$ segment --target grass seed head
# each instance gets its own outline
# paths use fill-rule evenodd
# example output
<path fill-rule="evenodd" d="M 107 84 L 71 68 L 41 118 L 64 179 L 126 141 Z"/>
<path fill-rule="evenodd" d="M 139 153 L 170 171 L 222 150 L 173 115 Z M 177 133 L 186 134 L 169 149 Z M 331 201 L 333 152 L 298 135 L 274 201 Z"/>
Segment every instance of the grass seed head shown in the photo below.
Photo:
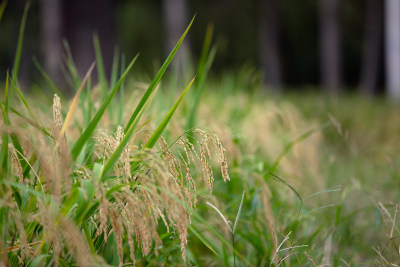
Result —
<path fill-rule="evenodd" d="M 9 154 L 10 152 L 12 158 L 12 162 L 13 166 L 16 171 L 17 175 L 19 179 L 19 183 L 22 184 L 24 184 L 24 180 L 22 167 L 16 152 L 15 148 L 10 145 L 8 145 L 9 150 Z"/>
<path fill-rule="evenodd" d="M 72 255 L 76 260 L 78 266 L 94 266 L 95 264 L 90 252 L 90 250 L 85 240 L 81 231 L 76 227 L 75 223 L 63 216 L 59 216 L 60 225 L 60 229 L 65 240 L 65 242 L 68 247 L 70 252 L 72 252 Z"/>
<path fill-rule="evenodd" d="M 63 121 L 61 111 L 62 110 L 61 103 L 59 96 L 56 94 L 54 94 L 53 103 L 53 117 L 55 128 L 55 136 L 58 136 L 59 132 L 60 132 L 63 125 Z"/>

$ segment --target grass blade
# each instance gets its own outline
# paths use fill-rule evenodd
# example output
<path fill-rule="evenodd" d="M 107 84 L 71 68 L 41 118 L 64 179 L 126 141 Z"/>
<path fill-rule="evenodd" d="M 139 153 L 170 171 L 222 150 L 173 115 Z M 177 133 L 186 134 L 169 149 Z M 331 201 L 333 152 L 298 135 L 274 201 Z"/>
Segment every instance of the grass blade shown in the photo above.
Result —
<path fill-rule="evenodd" d="M 110 88 L 114 87 L 115 83 L 116 84 L 118 72 L 119 56 L 118 58 L 119 51 L 117 47 L 115 47 L 114 52 L 112 67 L 110 81 Z M 111 103 L 110 104 L 109 113 L 111 122 L 112 121 L 114 121 L 115 108 L 115 104 L 117 100 L 118 99 L 113 99 Z"/>
<path fill-rule="evenodd" d="M 70 73 L 74 84 L 71 84 L 72 88 L 79 87 L 80 81 L 79 75 L 75 64 L 73 59 L 72 55 L 68 42 L 65 40 L 63 40 L 64 45 L 67 56 L 65 62 L 67 69 Z M 68 76 L 65 72 L 65 76 L 67 77 Z"/>
<path fill-rule="evenodd" d="M 230 233 L 233 234 L 233 231 L 230 225 L 230 221 L 228 221 L 228 220 L 218 208 L 209 202 L 206 202 L 207 205 L 214 209 L 217 213 L 222 219 Z"/>
<path fill-rule="evenodd" d="M 115 95 L 123 81 L 124 81 L 127 75 L 131 69 L 136 60 L 138 56 L 139 55 L 136 55 L 127 68 L 124 73 L 119 80 L 107 97 L 100 108 L 99 109 L 92 120 L 75 144 L 71 152 L 74 160 L 78 157 L 82 149 L 91 136 L 100 120 L 106 109 Z"/>
<path fill-rule="evenodd" d="M 0 153 L 0 175 L 1 173 L 3 178 L 7 172 L 8 168 L 8 133 L 3 133 L 1 150 Z M 8 108 L 9 110 L 9 76 L 7 72 L 7 75 L 5 89 L 5 99 L 4 106 L 2 106 L 2 108 L 3 118 L 6 125 L 9 125 Z"/>
<path fill-rule="evenodd" d="M 96 250 L 94 246 L 92 237 L 86 221 L 83 221 L 82 224 L 82 228 L 89 247 L 92 254 L 95 254 L 96 252 Z"/>
<path fill-rule="evenodd" d="M 29 114 L 32 118 L 34 122 L 38 125 L 39 125 L 37 118 L 34 113 L 30 107 L 23 94 L 16 85 L 17 83 L 17 81 L 15 79 L 14 81 L 11 79 L 12 88 L 16 91 L 21 101 L 28 111 Z"/>
<path fill-rule="evenodd" d="M 79 97 L 80 94 L 85 85 L 85 84 L 92 72 L 95 65 L 95 63 L 92 63 L 92 64 L 84 78 L 78 90 L 75 95 L 70 107 L 63 125 L 59 134 L 61 136 L 63 135 L 71 118 L 73 112 L 77 104 Z"/>
<path fill-rule="evenodd" d="M 22 50 L 24 33 L 25 31 L 26 22 L 29 9 L 30 5 L 30 0 L 28 0 L 26 3 L 23 14 L 20 27 L 16 53 L 11 77 L 12 77 L 12 80 L 16 81 L 17 79 L 19 68 Z"/>
<path fill-rule="evenodd" d="M 0 5 L 0 22 L 2 18 L 2 17 L 4 13 L 5 7 L 6 9 L 7 1 L 8 0 L 3 0 L 1 4 Z"/>
<path fill-rule="evenodd" d="M 216 252 L 212 246 L 201 233 L 199 233 L 193 225 L 188 225 L 188 227 L 193 234 L 209 249 L 217 256 L 219 256 L 217 252 Z"/>
<path fill-rule="evenodd" d="M 10 111 L 26 121 L 34 127 L 41 131 L 43 133 L 51 138 L 52 138 L 52 135 L 48 132 L 46 128 L 43 127 L 36 122 L 28 118 L 16 110 L 14 108 L 10 107 Z M 4 105 L 0 104 L 2 107 L 3 109 L 4 107 Z"/>
<path fill-rule="evenodd" d="M 176 110 L 185 95 L 193 83 L 195 79 L 196 78 L 193 78 L 181 95 L 174 105 L 163 120 L 144 146 L 143 148 L 146 149 L 152 148 L 156 143 L 159 138 L 165 129 Z"/>
<path fill-rule="evenodd" d="M 58 89 L 55 83 L 51 78 L 46 72 L 40 64 L 35 57 L 33 57 L 33 61 L 35 66 L 44 79 L 48 84 L 53 92 L 54 93 L 58 94 L 60 96 L 62 95 L 61 91 Z"/>
<path fill-rule="evenodd" d="M 249 262 L 240 252 L 236 250 L 228 240 L 220 234 L 219 234 L 217 230 L 212 226 L 204 219 L 199 215 L 196 213 L 193 214 L 194 219 L 200 223 L 201 223 L 209 229 L 222 243 L 230 249 L 245 263 L 249 266 L 255 266 Z"/>
<path fill-rule="evenodd" d="M 111 75 L 110 82 L 110 87 L 112 87 L 116 84 L 117 80 L 118 71 L 119 59 L 119 50 L 117 46 L 114 51 L 114 55 L 113 59 Z"/>
<path fill-rule="evenodd" d="M 270 171 L 274 171 L 286 154 L 298 143 L 304 140 L 314 133 L 314 132 L 322 130 L 326 128 L 332 124 L 329 120 L 321 125 L 308 131 L 301 135 L 297 138 L 288 144 L 277 158 L 273 164 L 270 170 Z"/>
<path fill-rule="evenodd" d="M 194 96 L 191 109 L 188 118 L 186 127 L 189 131 L 189 141 L 193 143 L 193 133 L 191 129 L 195 126 L 195 118 L 197 109 L 202 93 L 207 75 L 210 68 L 214 60 L 216 52 L 216 47 L 212 48 L 210 53 L 210 49 L 213 33 L 213 25 L 208 25 L 204 42 L 200 59 L 198 66 L 197 73 L 197 80 L 195 84 L 194 92 Z"/>
<path fill-rule="evenodd" d="M 296 189 L 286 182 L 286 181 L 275 174 L 271 172 L 268 172 L 264 174 L 264 179 L 267 179 L 269 175 L 273 177 L 274 179 L 275 180 L 284 184 L 290 188 L 295 194 L 297 197 L 301 202 L 302 204 L 303 200 L 302 197 L 300 195 L 296 190 Z"/>
<path fill-rule="evenodd" d="M 122 125 L 123 115 L 124 96 L 124 94 L 125 82 L 124 84 L 124 81 L 121 85 L 119 92 L 119 106 L 118 121 L 118 125 Z M 125 68 L 125 57 L 123 54 L 121 57 L 121 73 Z"/>
<path fill-rule="evenodd" d="M 207 59 L 207 62 L 205 63 L 204 70 L 200 71 L 200 69 L 198 72 L 200 76 L 198 76 L 198 79 L 196 83 L 195 89 L 195 93 L 193 105 L 188 117 L 188 122 L 186 128 L 190 131 L 188 135 L 189 139 L 192 143 L 194 141 L 192 137 L 193 136 L 192 129 L 194 127 L 196 118 L 196 113 L 201 97 L 207 75 L 210 68 L 214 60 L 216 52 L 216 48 L 214 46 Z"/>
<path fill-rule="evenodd" d="M 25 190 L 29 193 L 40 198 L 44 200 L 47 200 L 52 201 L 52 199 L 48 196 L 44 194 L 43 194 L 39 191 L 35 190 L 30 187 L 23 184 L 21 184 L 7 180 L 6 180 L 2 182 L 2 184 L 6 184 L 20 189 L 21 190 Z"/>
<path fill-rule="evenodd" d="M 156 90 L 155 90 L 146 103 L 144 107 L 142 108 L 140 113 L 139 116 L 137 116 L 135 120 L 129 129 L 126 133 L 124 137 L 120 142 L 120 143 L 108 160 L 104 166 L 104 167 L 100 176 L 101 176 L 101 180 L 105 180 L 106 176 L 112 169 L 128 143 L 134 132 L 137 125 L 142 114 L 147 108 L 147 107 L 151 101 L 154 97 Z M 139 127 L 139 128 L 135 130 L 138 130 L 142 127 Z M 149 121 L 147 121 L 143 124 L 145 124 Z"/>
<path fill-rule="evenodd" d="M 103 100 L 105 100 L 107 96 L 107 82 L 105 70 L 103 60 L 99 39 L 97 34 L 94 34 L 93 40 L 94 44 L 95 54 L 97 63 L 97 67 L 99 79 Z"/>
<path fill-rule="evenodd" d="M 240 215 L 243 203 L 245 192 L 244 190 L 243 192 L 240 204 L 236 218 L 234 224 L 233 228 L 232 230 L 234 234 L 237 226 L 237 225 Z"/>
<path fill-rule="evenodd" d="M 147 100 L 155 89 L 158 83 L 162 77 L 166 70 L 176 53 L 178 49 L 182 43 L 185 37 L 193 22 L 195 17 L 193 17 L 190 23 L 180 38 L 178 42 L 167 58 L 155 77 L 149 86 L 141 100 L 132 115 L 124 131 L 126 133 L 131 126 L 136 117 L 139 113 L 142 108 L 145 104 Z"/>

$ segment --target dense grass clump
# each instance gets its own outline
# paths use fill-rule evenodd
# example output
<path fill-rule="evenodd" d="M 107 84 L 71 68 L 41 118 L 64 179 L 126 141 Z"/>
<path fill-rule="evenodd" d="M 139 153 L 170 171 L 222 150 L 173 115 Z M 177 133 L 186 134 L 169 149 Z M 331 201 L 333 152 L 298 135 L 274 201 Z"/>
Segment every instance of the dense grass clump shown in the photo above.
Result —
<path fill-rule="evenodd" d="M 192 176 L 201 174 L 209 191 L 213 189 L 214 176 L 211 165 L 213 150 L 220 165 L 223 181 L 229 180 L 225 150 L 216 135 L 205 131 L 191 129 L 190 141 L 185 137 L 185 133 L 169 143 L 161 137 L 181 101 L 192 85 L 193 79 L 151 135 L 144 132 L 149 121 L 145 119 L 145 112 L 154 96 L 162 77 L 177 51 L 190 27 L 191 23 L 167 59 L 145 91 L 125 126 L 115 124 L 116 120 L 122 122 L 123 113 L 116 114 L 114 107 L 118 104 L 120 112 L 124 104 L 121 91 L 119 101 L 115 97 L 137 58 L 136 56 L 126 68 L 122 66 L 120 80 L 112 79 L 109 84 L 105 77 L 98 39 L 94 38 L 101 95 L 100 101 L 93 99 L 95 94 L 90 86 L 90 77 L 95 65 L 91 66 L 85 77 L 81 81 L 69 52 L 66 66 L 70 76 L 78 88 L 67 112 L 62 109 L 62 100 L 54 93 L 53 106 L 53 121 L 49 120 L 49 114 L 40 114 L 40 108 L 33 108 L 18 88 L 18 67 L 14 68 L 12 75 L 6 77 L 5 99 L 2 105 L 0 171 L 2 177 L 0 193 L 2 201 L 0 205 L 1 235 L 0 249 L 3 263 L 7 265 L 69 265 L 88 266 L 112 264 L 136 263 L 137 257 L 143 262 L 162 262 L 169 257 L 178 239 L 181 260 L 172 257 L 177 261 L 186 261 L 186 250 L 189 226 L 193 211 L 197 203 L 196 183 Z M 15 65 L 18 66 L 28 5 L 22 23 L 19 43 Z M 15 100 L 15 92 L 24 106 L 12 105 Z M 112 76 L 116 76 L 119 68 L 115 67 Z M 180 147 L 174 154 L 170 147 Z M 109 117 L 104 115 L 109 107 Z"/>

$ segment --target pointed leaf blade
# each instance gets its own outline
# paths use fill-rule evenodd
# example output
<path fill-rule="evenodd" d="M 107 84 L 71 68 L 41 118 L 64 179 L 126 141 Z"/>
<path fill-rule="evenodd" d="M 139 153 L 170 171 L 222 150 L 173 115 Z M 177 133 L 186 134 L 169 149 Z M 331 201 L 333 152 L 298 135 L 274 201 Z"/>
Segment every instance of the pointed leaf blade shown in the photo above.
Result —
<path fill-rule="evenodd" d="M 145 149 L 149 149 L 153 147 L 165 129 L 176 110 L 182 100 L 195 80 L 195 78 L 193 78 L 181 95 L 164 119 L 157 128 L 143 148 Z"/>
<path fill-rule="evenodd" d="M 124 131 L 126 133 L 130 127 L 144 105 L 156 87 L 158 83 L 161 79 L 166 70 L 176 53 L 178 49 L 182 43 L 194 20 L 195 17 L 193 17 L 190 23 L 180 38 L 178 42 L 167 58 L 155 77 L 149 86 L 140 102 L 139 103 L 132 115 Z"/>
<path fill-rule="evenodd" d="M 113 98 L 132 67 L 138 57 L 138 55 L 136 55 L 127 68 L 124 73 L 119 80 L 107 97 L 85 130 L 75 144 L 71 152 L 72 156 L 74 160 L 78 157 L 81 151 L 85 144 L 89 139 L 92 135 L 96 127 L 108 106 Z"/>

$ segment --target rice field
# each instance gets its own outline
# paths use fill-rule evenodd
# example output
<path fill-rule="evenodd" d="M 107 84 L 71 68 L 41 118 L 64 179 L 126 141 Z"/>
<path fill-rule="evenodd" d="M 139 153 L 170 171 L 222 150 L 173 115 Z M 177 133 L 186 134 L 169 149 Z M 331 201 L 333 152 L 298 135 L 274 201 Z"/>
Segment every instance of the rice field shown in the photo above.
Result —
<path fill-rule="evenodd" d="M 44 74 L 44 85 L 51 93 L 26 93 L 20 90 L 18 82 L 18 68 L 23 38 L 21 34 L 14 67 L 4 82 L 4 94 L 1 99 L 0 197 L 0 266 L 308 266 L 332 265 L 337 266 L 396 266 L 399 262 L 399 227 L 397 215 L 400 201 L 399 148 L 398 136 L 400 125 L 399 106 L 382 99 L 365 99 L 359 96 L 340 96 L 334 99 L 313 93 L 274 95 L 263 88 L 258 75 L 250 70 L 216 77 L 208 74 L 215 52 L 206 40 L 196 77 L 187 72 L 178 82 L 167 69 L 191 25 L 152 79 L 134 77 L 136 57 L 126 64 L 120 59 L 113 68 L 113 79 L 106 79 L 103 66 L 94 63 L 84 78 L 78 75 L 71 56 L 66 60 L 67 78 L 76 90 L 73 98 L 64 97 Z M 100 81 L 97 85 L 90 80 L 95 70 Z M 97 62 L 101 62 L 101 54 L 97 53 Z"/>

